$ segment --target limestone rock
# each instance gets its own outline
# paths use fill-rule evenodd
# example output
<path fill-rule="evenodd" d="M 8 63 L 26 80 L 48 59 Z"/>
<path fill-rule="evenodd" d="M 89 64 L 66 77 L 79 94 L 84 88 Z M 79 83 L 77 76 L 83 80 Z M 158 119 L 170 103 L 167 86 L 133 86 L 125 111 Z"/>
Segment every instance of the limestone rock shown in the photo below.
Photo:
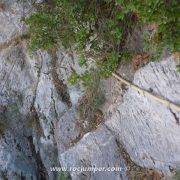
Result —
<path fill-rule="evenodd" d="M 71 102 L 71 107 L 68 106 L 59 93 L 52 74 L 52 57 L 50 53 L 38 51 L 32 55 L 28 52 L 26 42 L 19 37 L 24 33 L 26 28 L 21 18 L 31 10 L 30 0 L 23 2 L 19 2 L 11 0 L 2 0 L 0 3 L 0 179 L 21 179 L 25 178 L 34 180 L 44 178 L 52 180 L 57 178 L 57 174 L 50 171 L 50 167 L 57 166 L 65 166 L 69 167 L 78 166 L 98 166 L 106 167 L 120 166 L 123 170 L 120 172 L 71 172 L 73 180 L 89 179 L 93 180 L 116 179 L 127 179 L 125 170 L 126 164 L 121 154 L 119 144 L 123 144 L 133 161 L 139 165 L 151 168 L 156 168 L 164 172 L 168 172 L 172 169 L 180 166 L 180 124 L 179 126 L 180 113 L 170 109 L 159 103 L 142 95 L 135 91 L 129 88 L 123 97 L 125 91 L 120 88 L 116 80 L 111 81 L 105 81 L 104 89 L 107 99 L 105 106 L 101 108 L 106 114 L 105 124 L 101 124 L 96 130 L 83 134 L 79 125 L 78 119 L 77 106 L 79 98 L 83 95 L 83 89 L 80 85 L 72 86 L 68 84 L 68 79 L 74 68 L 79 73 L 83 72 L 87 69 L 79 67 L 76 56 L 71 52 L 63 52 L 60 49 L 56 52 L 55 77 L 59 78 Z M 161 62 L 152 62 L 147 65 L 136 72 L 134 79 L 135 84 L 176 104 L 180 104 L 180 74 L 176 73 L 173 57 L 170 57 Z M 128 79 L 133 79 L 133 73 L 128 70 L 125 65 L 119 72 L 123 75 L 128 73 Z"/>
<path fill-rule="evenodd" d="M 126 178 L 125 174 L 126 170 L 125 162 L 124 161 L 121 155 L 114 136 L 113 136 L 109 130 L 107 130 L 105 126 L 100 126 L 96 131 L 87 133 L 76 145 L 63 153 L 59 156 L 59 159 L 62 167 L 64 167 L 70 170 L 70 168 L 89 167 L 105 168 L 107 170 L 108 167 L 112 168 L 113 167 L 118 167 L 122 169 L 119 171 L 95 171 L 97 172 L 89 171 L 70 171 L 72 179 L 75 180 L 83 179 L 92 180 L 99 179 L 97 180 L 121 179 L 125 180 Z"/>
<path fill-rule="evenodd" d="M 179 121 L 180 117 L 180 113 L 170 109 L 158 102 L 145 96 L 130 88 L 129 89 L 123 98 L 123 103 L 117 104 L 117 110 L 113 114 L 111 118 L 105 123 L 116 135 L 119 141 L 122 142 L 132 159 L 138 164 L 142 166 L 149 167 L 153 167 L 165 171 L 170 171 L 171 168 L 180 167 L 180 140 L 179 136 L 180 130 L 180 126 Z M 175 69 L 175 62 L 172 56 L 161 62 L 152 62 L 137 72 L 134 77 L 134 83 L 140 87 L 149 91 L 163 98 L 167 99 L 176 104 L 180 104 L 180 75 Z"/>

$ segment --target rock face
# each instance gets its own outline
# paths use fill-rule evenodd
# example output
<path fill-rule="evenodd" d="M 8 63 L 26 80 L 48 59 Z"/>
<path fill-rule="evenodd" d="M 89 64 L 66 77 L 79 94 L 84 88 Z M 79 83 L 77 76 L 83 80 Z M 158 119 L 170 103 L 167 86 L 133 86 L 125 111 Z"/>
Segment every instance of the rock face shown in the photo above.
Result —
<path fill-rule="evenodd" d="M 83 135 L 77 111 L 77 107 L 78 101 L 83 94 L 83 89 L 77 85 L 76 87 L 68 85 L 67 80 L 70 75 L 72 67 L 79 72 L 85 71 L 78 66 L 75 55 L 70 52 L 65 54 L 59 50 L 55 54 L 39 51 L 32 55 L 27 51 L 27 43 L 20 37 L 26 28 L 20 18 L 29 13 L 30 5 L 27 0 L 25 3 L 8 0 L 0 2 L 0 179 L 58 179 L 59 173 L 51 172 L 50 167 L 66 167 L 70 170 L 73 167 L 103 167 L 107 169 L 110 167 L 121 167 L 120 171 L 104 172 L 98 171 L 94 172 L 88 171 L 82 172 L 74 171 L 70 171 L 71 178 L 75 180 L 92 179 L 90 180 L 101 179 L 127 179 L 126 173 L 127 165 L 121 153 L 121 149 L 120 144 L 122 144 L 134 162 L 141 166 L 158 169 L 168 173 L 173 168 L 180 167 L 180 124 L 179 126 L 180 113 L 169 109 L 161 104 L 142 95 L 132 89 L 128 89 L 124 95 L 122 100 L 122 90 L 114 79 L 112 85 L 108 80 L 104 82 L 107 102 L 102 109 L 105 113 L 105 121 L 97 129 Z M 180 105 L 180 76 L 175 70 L 175 63 L 172 57 L 161 62 L 151 63 L 137 72 L 134 77 L 134 83 L 139 86 L 175 103 Z"/>
<path fill-rule="evenodd" d="M 135 162 L 141 166 L 152 167 L 167 171 L 172 168 L 179 167 L 180 165 L 180 140 L 179 136 L 180 130 L 180 113 L 170 109 L 154 100 L 144 96 L 133 89 L 129 89 L 124 96 L 122 104 L 117 105 L 117 110 L 113 115 L 105 124 L 115 133 L 117 137 L 124 145 L 127 151 Z M 169 58 L 159 63 L 151 63 L 137 72 L 134 77 L 134 84 L 155 94 L 171 101 L 176 104 L 180 104 L 180 74 L 177 73 L 175 69 L 175 62 L 173 58 Z"/>
<path fill-rule="evenodd" d="M 67 151 L 61 154 L 59 157 L 60 162 L 63 167 L 67 167 L 68 170 L 72 167 L 89 167 L 106 168 L 106 171 L 102 171 L 96 170 L 95 172 L 91 171 L 75 172 L 74 173 L 72 169 L 71 178 L 76 180 L 81 179 L 96 179 L 100 180 L 119 179 L 127 179 L 125 174 L 126 170 L 125 163 L 121 155 L 114 136 L 105 126 L 100 126 L 96 131 L 88 133 L 81 139 L 79 143 Z M 122 168 L 118 171 L 113 171 L 109 172 L 108 167 L 120 167 Z"/>
<path fill-rule="evenodd" d="M 63 102 L 54 83 L 55 83 L 51 73 L 53 69 L 51 64 L 52 56 L 44 52 L 38 52 L 33 55 L 30 55 L 27 50 L 26 43 L 20 37 L 24 30 L 24 26 L 20 19 L 29 11 L 30 7 L 27 3 L 18 3 L 15 1 L 3 1 L 1 4 L 2 9 L 0 9 L 0 37 L 1 41 L 0 50 L 0 117 L 1 124 L 0 125 L 1 134 L 0 155 L 1 159 L 0 164 L 1 174 L 2 178 L 15 179 L 25 178 L 26 179 L 56 179 L 56 174 L 50 173 L 50 166 L 59 166 L 57 143 L 54 136 L 54 130 L 57 123 L 69 109 L 66 103 Z M 74 87 L 67 87 L 66 91 L 72 96 L 72 107 L 74 110 L 74 106 L 81 92 Z M 65 132 L 67 128 L 72 127 L 71 119 L 66 119 L 68 126 L 62 124 L 61 129 Z M 63 81 L 65 73 L 61 75 L 59 66 L 56 70 L 57 77 Z M 57 65 L 60 63 L 61 57 L 57 54 Z M 66 79 L 68 76 L 69 71 L 67 69 Z M 69 115 L 74 117 L 73 113 Z M 70 133 L 65 135 L 70 136 Z"/>

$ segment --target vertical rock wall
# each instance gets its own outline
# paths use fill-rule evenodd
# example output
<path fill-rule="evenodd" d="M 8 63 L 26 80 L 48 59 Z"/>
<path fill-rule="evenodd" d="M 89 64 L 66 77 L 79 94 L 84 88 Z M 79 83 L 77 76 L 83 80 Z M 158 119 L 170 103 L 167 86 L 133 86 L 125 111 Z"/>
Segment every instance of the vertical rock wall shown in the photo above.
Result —
<path fill-rule="evenodd" d="M 52 54 L 46 52 L 38 51 L 34 55 L 30 55 L 27 49 L 26 41 L 21 38 L 22 33 L 25 31 L 25 27 L 21 19 L 31 8 L 29 3 L 18 3 L 15 1 L 7 0 L 0 3 L 0 172 L 0 177 L 10 179 L 58 179 L 58 174 L 50 171 L 50 167 L 57 166 L 63 166 L 68 167 L 77 166 L 104 167 L 106 168 L 120 166 L 123 170 L 120 172 L 70 172 L 72 179 L 78 180 L 85 179 L 128 179 L 125 172 L 126 166 L 121 151 L 120 143 L 122 144 L 134 162 L 141 166 L 152 168 L 156 168 L 165 172 L 170 172 L 172 169 L 180 166 L 180 127 L 179 122 L 180 116 L 179 112 L 169 109 L 161 104 L 142 95 L 132 89 L 128 89 L 124 96 L 122 101 L 122 90 L 117 88 L 116 81 L 113 81 L 115 93 L 106 94 L 108 100 L 102 110 L 109 114 L 105 120 L 96 130 L 83 134 L 80 123 L 78 119 L 77 106 L 79 98 L 83 95 L 83 89 L 79 86 L 71 86 L 66 82 L 73 68 L 80 72 L 85 71 L 79 67 L 75 58 L 72 52 L 64 53 L 59 50 L 54 54 L 56 58 L 55 66 L 52 66 Z M 180 104 L 180 76 L 175 70 L 175 62 L 172 57 L 160 62 L 154 62 L 139 70 L 134 77 L 134 83 L 140 87 L 171 101 L 176 104 Z M 59 92 L 58 86 L 63 85 L 63 89 L 70 100 L 70 105 L 63 100 L 62 96 L 63 92 Z M 104 83 L 107 92 L 110 85 L 106 80 Z M 51 71 L 55 71 L 54 76 Z"/>
<path fill-rule="evenodd" d="M 116 134 L 118 139 L 123 143 L 127 151 L 130 155 L 133 160 L 138 164 L 142 166 L 149 167 L 154 167 L 165 171 L 169 171 L 176 167 L 180 167 L 180 135 L 179 137 L 180 129 L 180 112 L 173 110 L 168 108 L 162 104 L 150 98 L 143 95 L 132 89 L 129 89 L 124 96 L 123 103 L 117 104 L 117 109 L 113 115 L 105 124 Z M 153 62 L 141 69 L 135 74 L 134 79 L 134 83 L 138 86 L 172 102 L 176 104 L 180 104 L 180 74 L 176 70 L 175 63 L 175 59 L 172 57 L 170 57 L 161 62 Z"/>

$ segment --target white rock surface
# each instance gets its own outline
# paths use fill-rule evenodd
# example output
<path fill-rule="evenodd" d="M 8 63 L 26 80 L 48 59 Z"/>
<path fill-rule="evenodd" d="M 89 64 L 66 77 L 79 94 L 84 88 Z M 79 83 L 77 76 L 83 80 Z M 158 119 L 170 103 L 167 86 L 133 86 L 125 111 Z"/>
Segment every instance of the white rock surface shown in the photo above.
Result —
<path fill-rule="evenodd" d="M 96 172 L 90 171 L 79 171 L 72 170 L 70 171 L 72 179 L 75 180 L 110 180 L 108 179 L 118 180 L 123 179 L 123 180 L 127 179 L 125 175 L 126 169 L 125 163 L 120 153 L 119 148 L 116 143 L 116 140 L 109 130 L 107 130 L 105 126 L 100 126 L 96 131 L 88 133 L 72 148 L 61 154 L 59 157 L 60 162 L 62 167 L 65 167 L 70 170 L 70 168 L 88 167 L 105 168 L 106 170 L 107 171 L 97 170 Z M 108 171 L 109 166 L 110 168 L 117 167 L 121 168 L 121 171 Z"/>
<path fill-rule="evenodd" d="M 116 134 L 119 141 L 122 142 L 132 159 L 138 164 L 142 166 L 149 167 L 153 167 L 165 171 L 169 171 L 170 168 L 180 167 L 180 126 L 179 122 L 180 118 L 180 113 L 170 109 L 158 102 L 143 95 L 130 88 L 124 96 L 122 104 L 117 105 L 117 110 L 113 114 L 113 115 L 105 124 Z M 141 69 L 135 74 L 134 79 L 134 83 L 140 87 L 149 91 L 151 91 L 155 94 L 171 101 L 176 104 L 180 104 L 180 74 L 176 72 L 175 67 L 175 60 L 171 57 L 161 62 L 153 62 Z"/>
<path fill-rule="evenodd" d="M 51 166 L 69 166 L 93 165 L 106 167 L 111 166 L 120 166 L 125 168 L 125 163 L 120 153 L 118 144 L 123 144 L 133 161 L 142 166 L 156 168 L 168 173 L 171 168 L 180 167 L 180 124 L 179 126 L 180 113 L 169 109 L 163 105 L 142 95 L 131 89 L 127 91 L 122 100 L 122 90 L 117 88 L 116 80 L 112 82 L 114 89 L 108 94 L 111 83 L 107 83 L 105 89 L 108 100 L 102 111 L 107 111 L 106 122 L 95 131 L 87 133 L 81 138 L 81 130 L 78 126 L 78 116 L 76 110 L 78 99 L 82 96 L 83 92 L 79 86 L 74 87 L 67 84 L 67 91 L 70 95 L 70 99 L 72 103 L 72 107 L 68 107 L 62 100 L 57 91 L 52 79 L 50 62 L 51 58 L 49 54 L 39 51 L 36 55 L 30 56 L 27 50 L 26 42 L 20 42 L 12 45 L 1 46 L 0 53 L 0 122 L 4 122 L 7 126 L 2 133 L 0 137 L 0 179 L 6 178 L 11 179 L 37 179 L 41 178 L 40 173 L 44 171 L 50 175 L 45 178 L 50 180 L 57 178 L 56 174 L 49 171 Z M 172 57 L 160 62 L 154 62 L 139 70 L 134 77 L 134 83 L 141 87 L 175 103 L 180 104 L 180 75 L 175 70 L 175 63 Z M 10 42 L 14 37 L 23 33 L 25 28 L 20 18 L 26 13 L 30 7 L 28 3 L 18 3 L 12 0 L 3 0 L 4 9 L 0 9 L 0 45 Z M 77 65 L 76 56 L 74 60 L 69 52 L 62 61 L 63 52 L 58 51 L 57 72 L 66 84 L 73 67 L 79 72 L 85 71 Z M 108 172 L 84 173 L 71 172 L 72 178 L 76 180 L 86 179 L 97 180 L 111 179 L 114 180 L 127 178 L 124 171 L 122 173 Z"/>

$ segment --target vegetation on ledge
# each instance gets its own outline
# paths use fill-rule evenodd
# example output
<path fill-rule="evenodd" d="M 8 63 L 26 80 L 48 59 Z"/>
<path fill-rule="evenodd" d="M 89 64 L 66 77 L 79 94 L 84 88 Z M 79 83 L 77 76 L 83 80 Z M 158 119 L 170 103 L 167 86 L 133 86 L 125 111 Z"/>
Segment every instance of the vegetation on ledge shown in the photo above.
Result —
<path fill-rule="evenodd" d="M 86 92 L 86 98 L 87 103 L 84 107 L 83 113 L 80 111 L 81 114 L 86 114 L 89 110 L 91 113 L 91 120 L 101 103 L 97 106 L 91 97 L 88 92 L 93 89 L 94 85 L 99 86 L 94 81 L 94 77 L 103 78 L 109 77 L 117 68 L 120 62 L 132 60 L 134 69 L 138 69 L 143 64 L 147 63 L 150 60 L 157 59 L 162 53 L 165 48 L 172 52 L 176 52 L 179 50 L 178 11 L 178 0 L 132 0 L 52 0 L 48 0 L 41 3 L 34 3 L 35 11 L 28 17 L 24 19 L 28 27 L 28 35 L 30 38 L 29 47 L 32 52 L 41 49 L 50 52 L 54 49 L 62 48 L 66 51 L 74 51 L 79 55 L 78 62 L 80 66 L 85 66 L 86 70 L 83 75 L 73 71 L 69 81 L 71 84 L 75 84 L 80 81 L 84 85 Z M 133 39 L 135 35 L 135 30 L 139 31 L 141 42 L 141 50 L 137 49 L 134 44 L 137 38 Z M 89 67 L 87 62 L 90 58 L 96 60 L 96 65 L 95 69 Z M 100 95 L 95 93 L 93 97 L 96 99 Z"/>
<path fill-rule="evenodd" d="M 96 60 L 99 74 L 104 77 L 109 77 L 113 71 L 115 71 L 120 61 L 130 59 L 135 53 L 128 49 L 127 38 L 132 35 L 135 27 L 145 27 L 150 26 L 153 28 L 148 31 L 144 31 L 144 41 L 145 45 L 143 51 L 151 56 L 150 58 L 157 57 L 156 55 L 161 54 L 164 48 L 168 48 L 170 51 L 175 52 L 179 50 L 178 11 L 178 0 L 147 0 L 143 1 L 133 0 L 100 0 L 54 0 L 52 1 L 47 1 L 35 5 L 36 11 L 29 17 L 25 20 L 28 26 L 28 31 L 30 35 L 30 49 L 34 51 L 38 49 L 48 50 L 54 47 L 59 47 L 76 51 L 79 56 L 81 66 L 85 65 L 88 57 L 92 57 Z M 73 73 L 70 82 L 74 83 L 79 80 L 87 80 L 87 76 L 90 82 L 91 70 L 87 71 L 84 78 Z"/>

